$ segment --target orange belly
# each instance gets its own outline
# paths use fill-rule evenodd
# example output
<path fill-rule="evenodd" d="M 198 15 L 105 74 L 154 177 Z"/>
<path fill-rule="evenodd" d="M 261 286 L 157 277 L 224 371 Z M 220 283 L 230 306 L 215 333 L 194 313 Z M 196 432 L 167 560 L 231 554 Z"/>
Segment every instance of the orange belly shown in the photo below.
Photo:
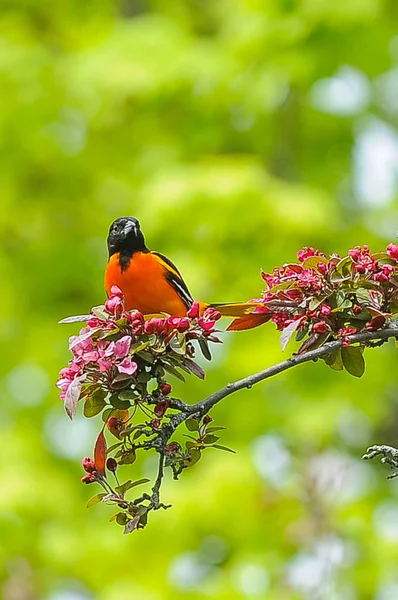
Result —
<path fill-rule="evenodd" d="M 163 265 L 150 253 L 136 252 L 131 260 L 127 269 L 122 272 L 119 262 L 119 253 L 112 255 L 108 263 L 105 273 L 105 288 L 109 297 L 112 285 L 118 286 L 124 294 L 125 306 L 127 310 L 137 309 L 144 314 L 155 314 L 163 312 L 177 316 L 185 316 L 187 309 L 184 303 L 166 278 L 166 271 Z"/>

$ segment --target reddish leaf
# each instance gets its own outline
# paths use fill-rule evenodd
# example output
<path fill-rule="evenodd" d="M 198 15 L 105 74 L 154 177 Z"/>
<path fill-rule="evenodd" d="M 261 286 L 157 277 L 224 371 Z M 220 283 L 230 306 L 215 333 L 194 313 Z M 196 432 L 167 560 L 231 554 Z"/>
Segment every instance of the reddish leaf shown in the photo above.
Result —
<path fill-rule="evenodd" d="M 94 460 L 96 468 L 99 474 L 105 477 L 105 468 L 107 453 L 107 446 L 106 442 L 105 437 L 102 431 L 101 431 L 96 441 L 94 451 Z"/>
<path fill-rule="evenodd" d="M 227 331 L 236 331 L 249 329 L 254 328 L 268 321 L 272 317 L 272 313 L 262 313 L 260 314 L 252 314 L 241 317 L 233 320 L 231 324 L 227 327 Z"/>

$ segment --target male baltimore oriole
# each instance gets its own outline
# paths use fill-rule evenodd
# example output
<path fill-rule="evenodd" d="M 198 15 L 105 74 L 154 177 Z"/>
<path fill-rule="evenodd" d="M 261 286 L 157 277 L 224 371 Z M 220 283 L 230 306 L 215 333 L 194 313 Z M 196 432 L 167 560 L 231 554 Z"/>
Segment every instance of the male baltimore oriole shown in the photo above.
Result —
<path fill-rule="evenodd" d="M 175 316 L 184 316 L 193 303 L 193 299 L 177 267 L 166 257 L 159 253 L 148 249 L 138 221 L 135 217 L 122 217 L 117 219 L 111 224 L 107 240 L 109 259 L 105 273 L 105 285 L 108 296 L 111 292 L 111 287 L 115 285 L 121 289 L 124 295 L 125 309 L 130 310 L 136 309 L 145 315 L 150 314 L 166 313 Z M 253 311 L 257 304 L 252 302 L 220 304 L 210 304 L 199 302 L 201 313 L 209 306 L 219 311 L 223 316 L 234 317 L 244 317 Z M 254 326 L 248 323 L 241 329 Z"/>

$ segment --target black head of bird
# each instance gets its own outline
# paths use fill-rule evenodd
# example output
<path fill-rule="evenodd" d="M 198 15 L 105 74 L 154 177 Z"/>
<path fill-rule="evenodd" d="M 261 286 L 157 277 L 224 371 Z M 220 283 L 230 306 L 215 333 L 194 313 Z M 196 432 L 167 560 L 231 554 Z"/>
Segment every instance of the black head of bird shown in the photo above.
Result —
<path fill-rule="evenodd" d="M 107 240 L 108 251 L 110 256 L 118 252 L 122 254 L 132 254 L 136 251 L 147 251 L 144 237 L 140 228 L 139 221 L 133 217 L 120 217 L 111 224 Z"/>

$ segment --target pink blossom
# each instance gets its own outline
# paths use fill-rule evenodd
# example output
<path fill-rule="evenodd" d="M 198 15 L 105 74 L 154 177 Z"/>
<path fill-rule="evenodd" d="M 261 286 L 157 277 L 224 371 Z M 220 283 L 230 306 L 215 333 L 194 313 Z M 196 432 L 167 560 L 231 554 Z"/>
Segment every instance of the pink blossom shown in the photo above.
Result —
<path fill-rule="evenodd" d="M 353 268 L 353 272 L 360 274 L 365 274 L 374 272 L 378 267 L 378 263 L 373 258 L 370 254 L 369 246 L 365 245 L 363 247 L 357 246 L 349 251 L 348 253 L 354 263 Z"/>
<path fill-rule="evenodd" d="M 100 372 L 105 372 L 109 370 L 112 366 L 112 364 L 113 364 L 111 360 L 104 358 L 99 358 L 97 362 Z"/>
<path fill-rule="evenodd" d="M 211 307 L 208 307 L 203 315 L 205 319 L 208 320 L 216 321 L 220 319 L 222 315 L 221 314 L 219 311 Z"/>
<path fill-rule="evenodd" d="M 110 315 L 112 316 L 119 317 L 121 314 L 123 310 L 123 303 L 122 299 L 118 296 L 110 296 L 106 301 L 104 307 L 105 311 Z"/>
<path fill-rule="evenodd" d="M 207 332 L 211 331 L 215 327 L 216 323 L 216 321 L 208 321 L 203 317 L 199 317 L 198 321 L 199 325 L 203 330 Z"/>
<path fill-rule="evenodd" d="M 103 352 L 101 350 L 101 354 L 106 357 L 124 358 L 129 352 L 132 340 L 130 335 L 127 335 L 114 342 L 111 342 Z"/>
<path fill-rule="evenodd" d="M 167 319 L 167 323 L 174 329 L 176 329 L 180 332 L 184 332 L 188 330 L 190 326 L 190 322 L 188 318 L 186 317 L 178 317 L 172 316 Z M 200 324 L 200 320 L 199 318 L 199 322 Z"/>
<path fill-rule="evenodd" d="M 299 261 L 299 262 L 303 262 L 308 258 L 313 256 L 317 256 L 324 257 L 325 255 L 321 252 L 318 250 L 316 250 L 312 247 L 305 247 L 297 252 L 297 257 Z"/>
<path fill-rule="evenodd" d="M 372 278 L 374 281 L 383 282 L 388 282 L 390 278 L 390 276 L 394 273 L 395 269 L 392 265 L 388 264 L 384 264 L 386 265 L 382 265 L 381 269 L 379 272 L 372 274 Z"/>
<path fill-rule="evenodd" d="M 129 375 L 133 375 L 136 371 L 138 367 L 136 363 L 130 359 L 129 358 L 125 358 L 122 362 L 117 365 L 117 370 L 118 368 L 119 373 L 124 373 Z"/>
<path fill-rule="evenodd" d="M 129 353 L 131 344 L 132 341 L 131 336 L 126 335 L 121 338 L 115 342 L 115 344 L 114 353 L 117 358 L 121 358 L 125 357 Z"/>
<path fill-rule="evenodd" d="M 168 327 L 167 328 L 168 321 L 164 318 L 153 318 L 145 322 L 144 326 L 144 330 L 146 334 L 159 333 L 157 334 L 167 333 Z"/>
<path fill-rule="evenodd" d="M 387 247 L 387 252 L 390 257 L 397 261 L 398 261 L 398 245 L 394 244 L 395 243 L 390 243 Z"/>

